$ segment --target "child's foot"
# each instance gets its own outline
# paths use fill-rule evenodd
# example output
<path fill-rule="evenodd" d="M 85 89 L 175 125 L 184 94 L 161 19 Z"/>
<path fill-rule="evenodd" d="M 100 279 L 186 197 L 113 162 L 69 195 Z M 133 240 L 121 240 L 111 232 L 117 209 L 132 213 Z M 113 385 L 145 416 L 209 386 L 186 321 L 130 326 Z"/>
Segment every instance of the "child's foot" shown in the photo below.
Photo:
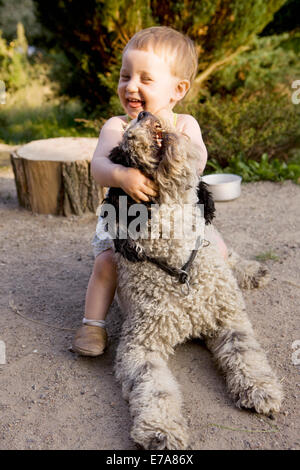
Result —
<path fill-rule="evenodd" d="M 104 351 L 107 345 L 107 334 L 106 329 L 98 326 L 82 325 L 77 331 L 73 339 L 72 346 L 71 350 L 81 355 L 86 356 L 90 356 L 94 357 L 103 354 Z"/>

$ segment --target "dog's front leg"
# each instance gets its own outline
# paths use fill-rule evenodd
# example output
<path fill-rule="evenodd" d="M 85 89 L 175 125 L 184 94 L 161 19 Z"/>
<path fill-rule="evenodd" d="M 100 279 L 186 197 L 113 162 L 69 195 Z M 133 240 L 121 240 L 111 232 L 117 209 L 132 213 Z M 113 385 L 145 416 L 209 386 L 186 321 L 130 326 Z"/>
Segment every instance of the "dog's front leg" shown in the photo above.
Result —
<path fill-rule="evenodd" d="M 240 324 L 236 321 L 232 322 L 228 321 L 215 337 L 207 339 L 207 344 L 216 359 L 219 366 L 225 374 L 228 389 L 237 406 L 243 408 L 254 408 L 256 412 L 268 415 L 274 412 L 279 411 L 283 395 L 281 386 L 268 363 L 266 356 L 260 345 L 256 341 L 252 327 L 249 321 L 244 318 Z"/>
<path fill-rule="evenodd" d="M 117 379 L 122 382 L 123 395 L 125 399 L 129 401 L 130 411 L 133 421 L 131 436 L 135 442 L 145 449 L 155 449 L 159 450 L 168 449 L 186 449 L 188 442 L 185 422 L 181 412 L 181 396 L 178 385 L 160 353 L 148 350 L 140 344 L 135 344 L 134 340 L 123 337 L 118 347 L 115 370 Z"/>
<path fill-rule="evenodd" d="M 258 261 L 245 259 L 240 256 L 231 248 L 228 252 L 228 257 L 227 261 L 234 275 L 237 280 L 239 287 L 243 289 L 247 289 L 258 288 L 266 286 L 270 281 L 271 277 L 267 267 L 262 265 Z"/>

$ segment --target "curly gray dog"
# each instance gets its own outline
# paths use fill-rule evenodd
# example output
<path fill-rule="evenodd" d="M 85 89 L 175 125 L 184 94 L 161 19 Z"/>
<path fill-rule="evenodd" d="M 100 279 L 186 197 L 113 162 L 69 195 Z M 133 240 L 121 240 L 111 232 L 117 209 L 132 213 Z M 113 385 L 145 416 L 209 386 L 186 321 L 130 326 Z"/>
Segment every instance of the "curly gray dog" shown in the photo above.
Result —
<path fill-rule="evenodd" d="M 191 230 L 181 238 L 162 238 L 161 225 L 159 237 L 140 237 L 134 240 L 128 239 L 115 253 L 118 272 L 118 301 L 125 316 L 116 356 L 115 373 L 122 386 L 123 396 L 129 403 L 133 424 L 131 436 L 135 442 L 145 449 L 188 449 L 188 434 L 185 419 L 181 412 L 181 394 L 177 383 L 167 365 L 168 356 L 174 353 L 174 347 L 190 338 L 203 338 L 225 376 L 229 393 L 238 407 L 248 408 L 267 415 L 279 411 L 283 396 L 281 386 L 269 365 L 265 354 L 256 339 L 245 309 L 243 297 L 230 265 L 223 258 L 213 243 L 196 245 L 199 240 L 199 232 Z M 173 220 L 175 214 L 185 205 L 196 206 L 198 199 L 197 192 L 199 180 L 196 175 L 197 151 L 186 137 L 166 128 L 158 118 L 144 111 L 132 123 L 125 133 L 119 147 L 113 150 L 111 158 L 140 169 L 157 183 L 159 189 L 158 212 L 160 221 Z M 112 193 L 106 201 L 113 200 Z M 150 217 L 145 227 L 150 224 Z M 192 217 L 192 212 L 186 218 Z"/>

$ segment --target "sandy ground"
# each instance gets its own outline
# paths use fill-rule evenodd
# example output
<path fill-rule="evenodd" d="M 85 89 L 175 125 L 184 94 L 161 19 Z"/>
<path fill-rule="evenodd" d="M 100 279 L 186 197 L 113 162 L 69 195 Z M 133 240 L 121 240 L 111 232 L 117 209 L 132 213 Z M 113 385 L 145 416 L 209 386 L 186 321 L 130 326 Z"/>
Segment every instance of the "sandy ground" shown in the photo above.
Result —
<path fill-rule="evenodd" d="M 120 327 L 120 314 L 114 302 L 109 315 L 110 347 L 104 355 L 95 359 L 79 357 L 68 350 L 74 330 L 79 326 L 83 314 L 85 293 L 93 262 L 90 243 L 96 223 L 95 215 L 67 218 L 33 214 L 18 207 L 12 171 L 3 167 L 0 171 L 0 257 L 1 287 L 0 310 L 0 340 L 6 344 L 6 364 L 0 365 L 0 449 L 107 449 L 132 450 L 136 448 L 130 437 L 131 418 L 113 374 L 113 365 Z M 274 420 L 235 408 L 226 391 L 224 380 L 215 368 L 210 355 L 202 342 L 193 341 L 177 348 L 175 355 L 170 360 L 170 366 L 181 387 L 184 399 L 184 412 L 188 419 L 193 449 L 296 449 L 300 448 L 298 404 L 300 369 L 292 358 L 292 342 L 300 340 L 299 321 L 299 304 L 300 270 L 299 258 L 300 222 L 299 217 L 300 187 L 288 182 L 281 184 L 261 182 L 242 185 L 242 196 L 233 202 L 217 204 L 217 216 L 216 225 L 229 245 L 248 258 L 270 250 L 277 255 L 278 259 L 265 261 L 272 274 L 272 282 L 264 289 L 244 292 L 246 304 L 258 338 L 266 351 L 272 367 L 276 370 L 286 392 L 282 411 Z"/>

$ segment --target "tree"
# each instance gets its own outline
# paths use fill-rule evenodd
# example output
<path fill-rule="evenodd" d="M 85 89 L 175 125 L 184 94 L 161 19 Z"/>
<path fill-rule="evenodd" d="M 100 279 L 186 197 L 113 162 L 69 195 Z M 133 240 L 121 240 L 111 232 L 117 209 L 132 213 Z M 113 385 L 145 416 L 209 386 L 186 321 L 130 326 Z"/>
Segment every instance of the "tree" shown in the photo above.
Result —
<path fill-rule="evenodd" d="M 179 0 L 175 1 L 145 0 L 85 0 L 84 4 L 79 0 L 34 0 L 41 23 L 54 33 L 58 44 L 65 52 L 73 66 L 74 76 L 69 92 L 72 95 L 77 94 L 93 107 L 97 104 L 107 104 L 115 93 L 121 58 L 121 52 L 130 37 L 140 29 L 154 25 L 165 25 L 170 26 L 188 35 L 195 41 L 199 54 L 199 71 L 190 97 L 197 95 L 203 83 L 213 72 L 232 60 L 235 56 L 247 48 L 256 34 L 260 33 L 272 19 L 275 12 L 284 4 L 286 0 L 252 0 L 244 3 L 239 0 Z"/>
<path fill-rule="evenodd" d="M 0 0 L 0 29 L 3 33 L 4 39 L 11 41 L 15 38 L 17 31 L 17 24 L 22 23 L 25 29 L 27 38 L 30 42 L 31 45 L 37 37 L 41 35 L 41 26 L 36 19 L 33 0 L 14 0 L 13 2 L 10 0 Z"/>
<path fill-rule="evenodd" d="M 298 29 L 299 32 L 299 16 L 298 12 L 299 6 L 299 0 L 288 0 L 276 13 L 272 22 L 268 24 L 262 32 L 261 36 L 266 36 L 291 31 Z"/>

